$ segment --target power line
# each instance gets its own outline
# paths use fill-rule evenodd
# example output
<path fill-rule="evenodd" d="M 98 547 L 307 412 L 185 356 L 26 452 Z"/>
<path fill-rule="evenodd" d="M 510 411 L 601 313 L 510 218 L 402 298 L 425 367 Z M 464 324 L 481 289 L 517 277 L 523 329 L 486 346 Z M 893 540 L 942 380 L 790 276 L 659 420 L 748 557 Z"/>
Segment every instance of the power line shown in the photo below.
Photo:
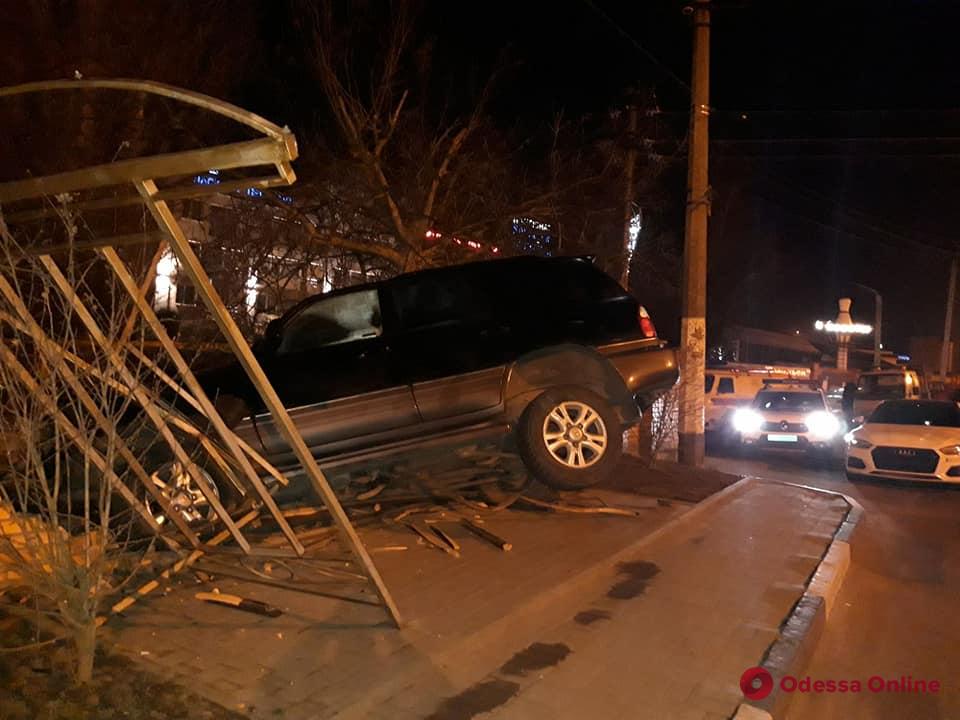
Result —
<path fill-rule="evenodd" d="M 927 245 L 915 240 L 902 232 L 896 232 L 867 222 L 887 223 L 890 221 L 856 207 L 848 205 L 806 186 L 776 178 L 772 174 L 766 173 L 766 178 L 795 194 L 803 195 L 827 202 L 851 220 L 874 232 L 908 243 L 918 244 L 923 247 L 932 248 L 949 251 L 941 246 Z M 955 240 L 937 234 L 923 233 L 926 237 L 936 238 L 945 242 L 955 244 Z M 857 219 L 857 215 L 867 219 Z"/>
<path fill-rule="evenodd" d="M 896 237 L 901 241 L 900 244 L 868 237 L 859 233 L 846 229 L 834 224 L 823 222 L 786 205 L 783 201 L 761 194 L 757 191 L 748 189 L 746 192 L 762 201 L 775 206 L 788 215 L 817 226 L 822 229 L 832 231 L 865 242 L 884 246 L 888 248 L 902 250 L 904 242 L 927 251 L 933 251 L 951 258 L 956 252 L 939 246 L 926 244 L 919 241 L 904 237 Z"/>
<path fill-rule="evenodd" d="M 582 0 L 588 6 L 652 63 L 660 68 L 672 79 L 689 93 L 691 89 L 690 85 L 676 74 L 672 69 L 649 51 L 632 35 L 600 8 L 591 0 Z"/>

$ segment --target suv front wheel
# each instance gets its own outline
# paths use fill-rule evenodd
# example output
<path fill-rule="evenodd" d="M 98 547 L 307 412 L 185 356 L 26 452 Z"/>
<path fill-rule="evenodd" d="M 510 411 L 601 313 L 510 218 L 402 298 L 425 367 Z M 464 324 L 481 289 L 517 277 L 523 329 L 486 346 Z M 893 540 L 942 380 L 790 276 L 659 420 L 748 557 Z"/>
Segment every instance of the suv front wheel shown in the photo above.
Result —
<path fill-rule="evenodd" d="M 520 419 L 517 432 L 519 449 L 525 463 L 532 473 L 545 484 L 557 489 L 570 490 L 582 489 L 599 483 L 611 472 L 622 454 L 622 434 L 618 414 L 606 400 L 590 390 L 573 386 L 553 388 L 541 394 L 526 408 Z"/>

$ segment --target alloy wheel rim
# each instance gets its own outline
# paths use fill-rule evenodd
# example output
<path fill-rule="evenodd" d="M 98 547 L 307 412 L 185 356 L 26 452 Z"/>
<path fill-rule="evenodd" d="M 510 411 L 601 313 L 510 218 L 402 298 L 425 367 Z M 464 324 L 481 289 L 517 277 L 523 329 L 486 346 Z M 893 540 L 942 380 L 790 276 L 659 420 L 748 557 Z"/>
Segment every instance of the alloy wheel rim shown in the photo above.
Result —
<path fill-rule="evenodd" d="M 174 461 L 166 464 L 151 474 L 151 480 L 156 488 L 170 506 L 170 510 L 179 514 L 188 525 L 205 520 L 211 520 L 214 516 L 214 511 L 195 478 L 178 462 Z M 148 502 L 155 520 L 160 526 L 169 519 L 160 507 L 150 497 Z M 198 469 L 203 481 L 207 483 L 209 491 L 219 499 L 219 490 L 208 473 L 201 468 Z"/>
<path fill-rule="evenodd" d="M 605 453 L 608 443 L 608 432 L 598 412 L 587 404 L 579 401 L 564 401 L 556 405 L 547 415 L 543 423 L 542 434 L 544 445 L 554 460 L 567 468 L 576 469 L 588 468 L 598 462 Z"/>

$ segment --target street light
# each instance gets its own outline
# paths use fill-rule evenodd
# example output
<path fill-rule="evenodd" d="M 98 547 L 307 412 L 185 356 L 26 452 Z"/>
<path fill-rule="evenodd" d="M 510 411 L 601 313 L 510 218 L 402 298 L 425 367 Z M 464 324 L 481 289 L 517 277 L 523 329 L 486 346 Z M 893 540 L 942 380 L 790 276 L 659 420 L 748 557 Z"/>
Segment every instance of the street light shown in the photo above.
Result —
<path fill-rule="evenodd" d="M 875 330 L 874 339 L 874 366 L 878 368 L 881 367 L 882 333 L 882 296 L 876 289 L 860 283 L 852 282 L 851 284 L 871 292 L 874 296 L 875 302 L 875 321 L 874 326 Z"/>

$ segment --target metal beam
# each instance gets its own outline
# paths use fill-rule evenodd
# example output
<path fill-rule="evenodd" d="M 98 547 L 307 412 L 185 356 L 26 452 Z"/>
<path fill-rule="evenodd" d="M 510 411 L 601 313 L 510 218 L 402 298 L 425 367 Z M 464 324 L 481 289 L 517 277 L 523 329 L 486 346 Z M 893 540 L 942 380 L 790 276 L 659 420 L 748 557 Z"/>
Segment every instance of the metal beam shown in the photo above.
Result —
<path fill-rule="evenodd" d="M 47 357 L 47 362 L 54 366 L 85 409 L 98 424 L 104 433 L 113 433 L 115 428 L 83 386 L 76 374 L 61 360 L 71 354 L 50 338 L 33 318 L 6 278 L 0 275 L 0 293 L 10 302 L 20 319 L 8 316 L 5 312 L 0 311 L 0 319 L 31 338 L 38 348 Z M 179 516 L 175 516 L 165 498 L 161 495 L 133 452 L 129 448 L 120 436 L 116 436 L 118 453 L 130 466 L 132 471 L 191 544 L 195 547 L 199 545 L 199 539 Z M 157 524 L 150 519 L 143 518 L 152 528 Z"/>
<path fill-rule="evenodd" d="M 0 97 L 5 97 L 51 91 L 69 91 L 106 89 L 145 93 L 164 97 L 195 106 L 228 118 L 251 128 L 265 135 L 291 144 L 291 160 L 297 157 L 295 140 L 289 129 L 282 128 L 260 116 L 230 103 L 199 93 L 154 81 L 123 78 L 109 79 L 73 79 L 40 81 L 0 88 Z"/>
<path fill-rule="evenodd" d="M 170 429 L 152 400 L 140 385 L 104 334 L 98 324 L 54 261 L 48 256 L 41 256 L 40 260 L 65 298 L 70 302 L 73 309 L 95 341 L 99 343 L 107 358 L 114 367 L 123 383 L 129 387 L 131 393 L 172 451 L 175 458 L 195 480 L 197 486 L 240 546 L 247 552 L 250 547 L 249 543 L 236 526 L 213 489 L 208 487 L 199 468 Z"/>
<path fill-rule="evenodd" d="M 128 182 L 158 178 L 199 174 L 212 169 L 227 169 L 269 165 L 277 166 L 290 161 L 288 144 L 273 138 L 263 138 L 255 140 L 193 150 L 118 161 L 47 176 L 0 183 L 0 204 L 35 198 L 123 184 Z"/>
<path fill-rule="evenodd" d="M 288 162 L 276 165 L 279 174 L 227 181 L 212 185 L 192 185 L 180 187 L 173 187 L 162 190 L 158 195 L 159 199 L 168 200 L 192 199 L 219 194 L 226 194 L 251 188 L 264 189 L 290 185 L 296 178 L 290 179 L 287 174 Z M 104 210 L 143 204 L 143 199 L 138 195 L 125 195 L 103 198 L 69 204 L 70 209 L 75 211 Z M 56 216 L 62 211 L 59 206 L 48 206 L 41 209 L 10 213 L 5 216 L 8 224 L 24 223 Z"/>
<path fill-rule="evenodd" d="M 235 435 L 228 427 L 202 387 L 188 364 L 141 292 L 130 272 L 113 248 L 102 248 L 100 253 L 132 299 L 144 320 L 172 361 L 187 389 L 199 405 L 202 412 L 212 425 L 263 503 L 273 516 L 287 540 L 298 555 L 303 555 L 304 548 L 284 517 L 239 444 Z"/>
<path fill-rule="evenodd" d="M 391 618 L 399 628 L 401 621 L 399 612 L 376 567 L 324 475 L 249 346 L 210 280 L 167 204 L 155 198 L 159 188 L 151 179 L 134 183 L 159 227 L 168 233 L 170 243 L 186 273 L 260 395 L 283 435 L 303 467 L 309 480 L 329 511 L 345 543 L 370 580 Z"/>

